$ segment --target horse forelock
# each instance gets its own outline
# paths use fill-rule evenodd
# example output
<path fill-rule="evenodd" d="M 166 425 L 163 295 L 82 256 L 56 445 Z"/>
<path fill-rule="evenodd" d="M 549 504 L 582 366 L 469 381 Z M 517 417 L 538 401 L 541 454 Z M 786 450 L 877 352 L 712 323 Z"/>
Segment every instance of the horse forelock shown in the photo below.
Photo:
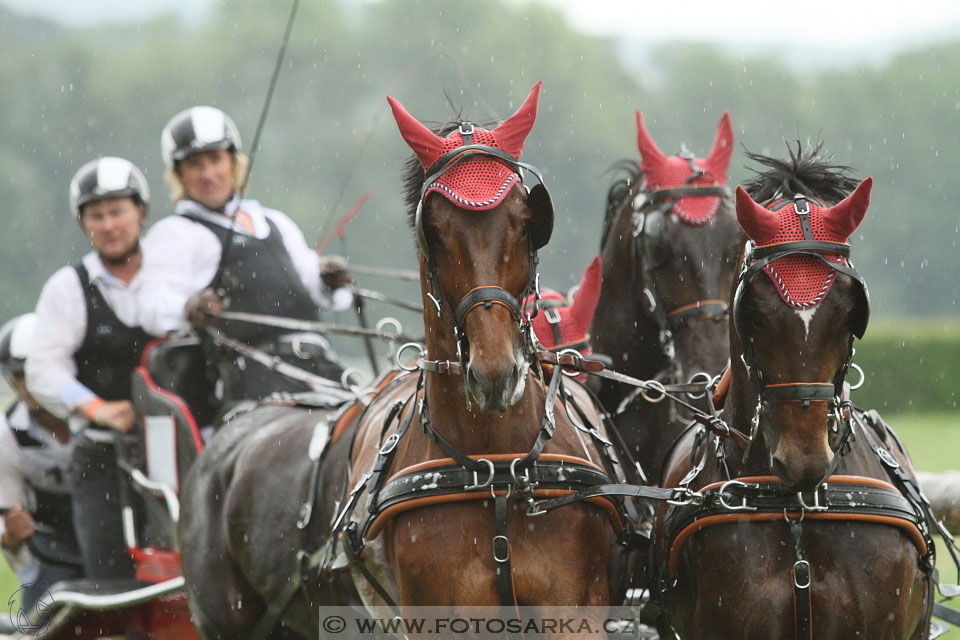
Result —
<path fill-rule="evenodd" d="M 797 139 L 795 151 L 792 143 L 787 143 L 789 157 L 782 159 L 746 151 L 747 158 L 765 168 L 753 169 L 755 176 L 744 184 L 744 188 L 757 203 L 768 204 L 778 198 L 800 194 L 821 199 L 831 204 L 842 200 L 854 190 L 859 182 L 848 174 L 854 170 L 850 166 L 832 163 L 833 156 L 824 151 L 823 142 L 819 140 L 814 144 L 808 143 L 806 147 Z"/>

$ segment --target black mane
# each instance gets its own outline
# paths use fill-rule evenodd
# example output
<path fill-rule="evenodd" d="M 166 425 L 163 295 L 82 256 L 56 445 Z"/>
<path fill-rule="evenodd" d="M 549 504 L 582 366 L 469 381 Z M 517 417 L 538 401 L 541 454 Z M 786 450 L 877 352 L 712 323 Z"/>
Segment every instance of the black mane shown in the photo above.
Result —
<path fill-rule="evenodd" d="M 776 199 L 801 194 L 822 199 L 828 203 L 835 203 L 848 196 L 859 183 L 856 179 L 847 175 L 854 169 L 845 165 L 831 164 L 832 155 L 827 155 L 823 150 L 823 144 L 820 140 L 811 148 L 803 149 L 801 142 L 796 140 L 796 152 L 788 141 L 787 146 L 789 154 L 789 159 L 778 159 L 745 150 L 748 159 L 768 169 L 751 169 L 756 175 L 742 186 L 757 203 L 768 203 Z"/>
<path fill-rule="evenodd" d="M 630 196 L 633 186 L 642 180 L 643 173 L 636 160 L 622 159 L 613 164 L 606 173 L 613 173 L 622 172 L 627 175 L 612 183 L 607 193 L 603 229 L 601 239 L 601 249 L 605 242 L 607 233 L 614 219 Z"/>

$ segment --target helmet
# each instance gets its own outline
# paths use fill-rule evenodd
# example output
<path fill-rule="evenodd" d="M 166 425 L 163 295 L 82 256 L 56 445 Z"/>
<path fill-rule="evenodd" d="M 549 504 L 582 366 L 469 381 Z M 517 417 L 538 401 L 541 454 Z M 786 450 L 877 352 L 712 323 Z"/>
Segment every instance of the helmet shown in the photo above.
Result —
<path fill-rule="evenodd" d="M 161 149 L 164 162 L 167 168 L 172 170 L 177 162 L 198 152 L 216 149 L 229 149 L 235 151 L 241 149 L 241 141 L 238 129 L 230 117 L 217 108 L 206 106 L 197 106 L 185 110 L 174 116 L 164 127 L 161 138 Z"/>
<path fill-rule="evenodd" d="M 0 370 L 5 374 L 18 374 L 23 372 L 24 364 L 33 340 L 36 323 L 36 314 L 31 312 L 16 317 L 10 320 L 0 328 Z"/>
<path fill-rule="evenodd" d="M 122 158 L 105 156 L 88 162 L 75 174 L 70 183 L 70 206 L 73 215 L 80 217 L 83 206 L 94 201 L 118 197 L 129 197 L 146 206 L 149 202 L 149 188 L 143 173 L 132 163 Z"/>

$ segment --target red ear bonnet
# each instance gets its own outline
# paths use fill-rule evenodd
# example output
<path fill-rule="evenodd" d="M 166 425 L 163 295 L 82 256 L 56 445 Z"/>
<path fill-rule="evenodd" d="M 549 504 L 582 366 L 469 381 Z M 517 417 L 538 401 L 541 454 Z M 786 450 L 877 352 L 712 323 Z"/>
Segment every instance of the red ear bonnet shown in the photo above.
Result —
<path fill-rule="evenodd" d="M 815 257 L 793 254 L 775 260 L 763 269 L 774 283 L 784 301 L 794 308 L 805 309 L 815 306 L 827 296 L 835 277 L 835 271 Z M 802 225 L 793 200 L 781 200 L 772 202 L 769 209 L 753 201 L 746 191 L 738 187 L 736 193 L 736 210 L 739 223 L 755 246 L 762 247 L 804 240 Z M 844 245 L 863 219 L 869 204 L 873 178 L 867 178 L 846 198 L 830 208 L 813 199 L 806 200 L 809 210 L 808 218 L 814 240 Z M 829 259 L 839 263 L 845 260 L 841 255 L 822 253 Z"/>
<path fill-rule="evenodd" d="M 714 142 L 707 158 L 687 158 L 679 156 L 666 156 L 659 149 L 645 127 L 641 114 L 638 110 L 636 115 L 638 148 L 641 156 L 640 168 L 644 173 L 648 190 L 665 189 L 689 185 L 722 185 L 726 183 L 728 169 L 733 149 L 733 132 L 729 113 L 725 110 L 719 122 Z M 719 197 L 685 197 L 678 200 L 672 209 L 681 221 L 696 226 L 708 224 L 716 214 L 720 201 Z M 704 171 L 703 175 L 690 179 L 695 171 Z"/>
<path fill-rule="evenodd" d="M 585 355 L 593 352 L 589 346 L 589 331 L 600 295 L 602 270 L 599 256 L 597 256 L 586 269 L 572 304 L 567 306 L 561 295 L 549 290 L 542 292 L 541 311 L 533 320 L 533 327 L 538 339 L 545 348 L 554 350 L 573 347 Z M 533 296 L 528 296 L 524 301 L 524 308 L 529 308 L 533 301 Z M 560 322 L 551 322 L 551 318 L 558 318 Z"/>
<path fill-rule="evenodd" d="M 489 156 L 477 154 L 460 161 L 430 184 L 424 195 L 436 191 L 461 208 L 476 210 L 491 210 L 500 203 L 514 184 L 520 182 L 520 177 L 511 167 Z M 541 85 L 539 81 L 531 90 L 524 102 L 512 116 L 491 131 L 476 127 L 468 143 L 495 147 L 519 159 L 527 138 L 535 122 Z M 424 170 L 431 168 L 442 156 L 465 145 L 464 137 L 459 128 L 446 137 L 436 135 L 411 116 L 397 100 L 387 97 L 402 137 L 418 157 Z"/>

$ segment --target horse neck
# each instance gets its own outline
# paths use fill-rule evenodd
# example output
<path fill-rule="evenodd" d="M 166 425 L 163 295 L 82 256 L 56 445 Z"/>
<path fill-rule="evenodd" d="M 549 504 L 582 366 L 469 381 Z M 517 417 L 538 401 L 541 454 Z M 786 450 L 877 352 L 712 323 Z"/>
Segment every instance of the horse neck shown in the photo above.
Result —
<path fill-rule="evenodd" d="M 603 276 L 604 285 L 601 290 L 591 329 L 592 342 L 596 351 L 612 358 L 614 362 L 614 369 L 634 376 L 653 377 L 669 365 L 670 361 L 663 352 L 659 339 L 659 324 L 642 309 L 642 288 L 637 280 L 639 274 L 633 262 L 632 206 L 624 206 L 607 235 L 607 239 L 602 248 Z M 627 301 L 623 300 L 625 291 L 629 292 Z M 627 202 L 632 202 L 632 194 Z"/>

